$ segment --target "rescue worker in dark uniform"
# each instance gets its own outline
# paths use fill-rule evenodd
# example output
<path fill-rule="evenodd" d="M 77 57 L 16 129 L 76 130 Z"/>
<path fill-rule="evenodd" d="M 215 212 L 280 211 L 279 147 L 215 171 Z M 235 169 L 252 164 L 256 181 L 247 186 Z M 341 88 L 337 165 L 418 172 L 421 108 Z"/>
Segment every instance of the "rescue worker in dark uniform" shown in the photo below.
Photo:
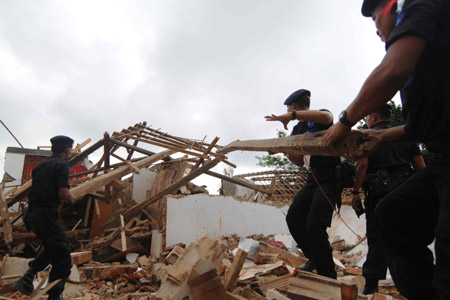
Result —
<path fill-rule="evenodd" d="M 295 197 L 288 211 L 286 219 L 289 231 L 308 260 L 300 269 L 307 271 L 317 270 L 318 274 L 332 278 L 336 278 L 335 266 L 332 255 L 332 250 L 326 229 L 330 226 L 334 208 L 340 201 L 340 192 L 339 175 L 340 157 L 311 155 L 309 164 L 310 172 L 305 184 Z M 309 110 L 311 92 L 302 88 L 290 95 L 284 103 L 287 107 L 288 114 L 265 116 L 267 121 L 279 121 L 283 123 L 286 130 L 290 120 L 299 120 L 298 124 L 294 126 L 291 136 L 325 130 L 333 124 L 333 116 L 329 110 Z M 298 166 L 303 166 L 303 155 L 287 155 L 288 159 Z M 314 179 L 313 173 L 326 195 L 325 196 Z"/>
<path fill-rule="evenodd" d="M 416 170 L 424 168 L 425 166 L 421 151 L 416 143 L 397 143 L 382 146 L 379 150 L 367 158 L 360 159 L 356 163 L 356 173 L 355 184 L 353 188 L 352 206 L 357 213 L 361 213 L 359 205 L 361 201 L 359 192 L 362 185 L 365 192 L 366 234 L 368 242 L 368 251 L 365 262 L 363 266 L 363 275 L 365 278 L 365 287 L 363 294 L 372 294 L 378 291 L 378 281 L 386 278 L 387 266 L 387 261 L 381 236 L 376 228 L 375 219 L 375 208 L 381 199 L 407 179 L 413 172 L 411 166 L 411 162 Z M 392 127 L 390 120 L 392 107 L 387 103 L 375 112 L 367 116 L 366 120 L 368 128 L 376 130 L 382 130 Z"/>
<path fill-rule="evenodd" d="M 67 160 L 71 154 L 73 142 L 71 138 L 64 136 L 55 136 L 50 140 L 52 144 L 52 156 L 42 161 L 33 169 L 32 176 L 32 186 L 28 197 L 29 199 L 28 210 L 24 219 L 26 227 L 37 235 L 36 236 L 41 240 L 44 250 L 34 260 L 29 263 L 29 268 L 23 276 L 14 284 L 17 289 L 26 295 L 30 295 L 33 291 L 33 279 L 38 272 L 44 270 L 50 263 L 52 267 L 49 277 L 49 283 L 61 278 L 61 281 L 48 291 L 48 300 L 55 300 L 62 299 L 61 295 L 64 289 L 65 283 L 70 275 L 71 265 L 70 246 L 68 237 L 58 216 L 58 207 L 62 201 L 67 201 L 74 204 L 75 199 L 73 195 L 70 191 L 69 181 L 70 167 Z"/>
<path fill-rule="evenodd" d="M 373 17 L 379 35 L 386 44 L 386 55 L 378 66 L 366 80 L 354 101 L 343 111 L 339 122 L 329 129 L 322 139 L 323 147 L 332 147 L 334 143 L 342 139 L 356 122 L 388 101 L 400 90 L 405 121 L 405 125 L 372 132 L 378 137 L 379 144 L 409 140 L 424 143 L 427 149 L 435 154 L 428 165 L 409 177 L 407 181 L 383 198 L 376 208 L 375 213 L 376 223 L 385 244 L 390 272 L 398 289 L 402 295 L 411 300 L 420 299 L 450 299 L 450 136 L 450 1 L 436 0 L 364 0 L 362 10 L 364 16 Z M 427 247 L 435 240 L 435 265 L 432 252 Z"/>

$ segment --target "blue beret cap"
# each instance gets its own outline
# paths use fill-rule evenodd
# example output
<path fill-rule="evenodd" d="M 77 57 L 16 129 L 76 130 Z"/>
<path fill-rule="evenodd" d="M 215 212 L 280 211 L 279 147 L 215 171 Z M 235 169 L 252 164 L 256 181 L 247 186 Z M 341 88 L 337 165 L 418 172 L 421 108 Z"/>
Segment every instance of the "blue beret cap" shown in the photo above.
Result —
<path fill-rule="evenodd" d="M 308 98 L 308 100 L 311 95 L 311 92 L 308 90 L 304 89 L 300 89 L 291 94 L 285 101 L 284 104 L 285 105 L 289 106 L 290 105 L 297 100 L 301 99 L 302 98 Z M 308 102 L 307 100 L 306 106 L 309 107 L 309 100 Z"/>
<path fill-rule="evenodd" d="M 59 135 L 50 139 L 51 143 L 53 146 L 58 145 L 70 147 L 72 147 L 74 140 L 69 137 L 61 135 Z"/>
<path fill-rule="evenodd" d="M 364 17 L 371 17 L 373 12 L 377 6 L 382 0 L 364 0 L 362 6 L 361 11 Z"/>

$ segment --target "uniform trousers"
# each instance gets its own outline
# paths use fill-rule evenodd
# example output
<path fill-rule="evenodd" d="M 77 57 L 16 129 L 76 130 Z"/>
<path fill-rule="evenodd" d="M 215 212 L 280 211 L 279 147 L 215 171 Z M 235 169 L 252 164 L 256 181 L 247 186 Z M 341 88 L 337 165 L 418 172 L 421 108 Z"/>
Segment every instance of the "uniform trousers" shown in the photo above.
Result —
<path fill-rule="evenodd" d="M 49 277 L 50 282 L 60 279 L 62 280 L 48 291 L 49 296 L 55 297 L 59 295 L 63 292 L 65 283 L 70 275 L 71 265 L 70 246 L 68 237 L 58 217 L 58 213 L 56 208 L 42 208 L 29 205 L 30 206 L 25 218 L 25 223 L 28 229 L 35 233 L 44 246 L 44 250 L 32 261 L 29 264 L 36 272 L 44 270 L 50 263 L 52 267 Z"/>
<path fill-rule="evenodd" d="M 363 265 L 363 275 L 368 283 L 369 280 L 380 280 L 386 278 L 387 266 L 387 261 L 384 246 L 381 240 L 382 238 L 379 233 L 375 223 L 375 208 L 384 195 L 375 195 L 369 192 L 365 200 L 366 228 L 366 233 L 368 244 L 368 252 L 366 258 L 366 260 Z"/>
<path fill-rule="evenodd" d="M 394 281 L 401 294 L 411 300 L 420 299 L 450 299 L 450 195 L 449 191 L 450 183 L 450 155 L 440 155 L 428 165 L 414 174 L 405 182 L 381 200 L 375 211 L 376 225 L 383 237 L 383 241 L 385 245 L 389 268 Z M 432 253 L 427 246 L 435 239 L 436 264 L 435 266 Z"/>
<path fill-rule="evenodd" d="M 332 250 L 326 229 L 331 225 L 331 221 L 335 204 L 339 201 L 340 195 L 340 189 L 338 183 L 338 177 L 335 167 L 331 168 L 314 168 L 312 169 L 322 188 L 325 192 L 332 204 L 330 204 L 318 186 L 310 173 L 304 186 L 295 197 L 287 213 L 286 219 L 289 230 L 294 239 L 306 257 L 315 263 L 318 274 L 332 278 L 336 278 L 336 273 L 332 256 Z"/>
<path fill-rule="evenodd" d="M 366 223 L 366 233 L 368 244 L 368 251 L 365 262 L 363 265 L 363 275 L 367 280 L 376 281 L 381 280 L 386 278 L 387 266 L 387 260 L 384 245 L 382 241 L 383 236 L 381 236 L 376 226 L 375 217 L 375 209 L 380 201 L 388 194 L 407 179 L 412 173 L 408 168 L 402 171 L 392 172 L 387 172 L 389 184 L 385 185 L 380 182 L 370 182 L 365 183 L 367 192 L 366 193 L 365 203 Z M 370 174 L 366 177 L 370 178 Z"/>

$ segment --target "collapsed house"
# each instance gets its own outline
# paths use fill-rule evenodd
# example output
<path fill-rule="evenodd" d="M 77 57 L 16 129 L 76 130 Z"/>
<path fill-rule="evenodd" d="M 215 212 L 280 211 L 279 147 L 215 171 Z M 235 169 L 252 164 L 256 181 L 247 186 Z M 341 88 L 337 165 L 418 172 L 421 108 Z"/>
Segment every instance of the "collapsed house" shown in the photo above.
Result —
<path fill-rule="evenodd" d="M 236 167 L 225 155 L 224 147 L 219 146 L 217 137 L 210 142 L 177 137 L 150 127 L 144 122 L 111 134 L 105 133 L 103 138 L 89 146 L 90 139 L 76 146 L 69 161 L 71 166 L 71 190 L 78 200 L 74 205 L 64 205 L 61 209 L 61 218 L 71 241 L 73 266 L 70 281 L 76 288 L 68 284 L 65 295 L 77 299 L 372 299 L 358 294 L 358 286 L 362 286 L 361 267 L 367 248 L 362 237 L 346 228 L 349 222 L 363 237 L 365 222 L 361 219 L 357 219 L 350 207 L 344 205 L 339 215 L 335 216 L 330 232 L 339 280 L 331 280 L 315 274 L 297 271 L 297 267 L 306 261 L 289 235 L 284 219 L 287 206 L 306 180 L 306 171 L 267 171 L 231 177 L 214 172 L 212 168 L 220 163 Z M 24 272 L 30 259 L 38 250 L 39 242 L 33 233 L 28 232 L 21 220 L 27 208 L 27 194 L 31 186 L 31 169 L 51 153 L 45 150 L 28 150 L 8 148 L 5 172 L 11 161 L 11 169 L 4 174 L 0 190 L 1 227 L 0 253 L 2 260 L 0 267 L 0 294 L 10 299 L 29 299 L 13 290 L 12 285 Z M 204 173 L 222 180 L 221 196 L 210 196 L 205 187 L 195 185 L 191 181 Z M 45 283 L 49 271 L 39 273 L 40 285 L 30 299 L 38 299 L 51 287 Z M 393 296 L 401 300 L 392 283 L 388 281 L 381 290 L 388 296 L 375 295 L 373 299 L 388 299 Z M 88 160 L 95 156 L 99 158 L 95 163 Z M 159 151 L 150 151 L 149 147 L 156 147 Z"/>

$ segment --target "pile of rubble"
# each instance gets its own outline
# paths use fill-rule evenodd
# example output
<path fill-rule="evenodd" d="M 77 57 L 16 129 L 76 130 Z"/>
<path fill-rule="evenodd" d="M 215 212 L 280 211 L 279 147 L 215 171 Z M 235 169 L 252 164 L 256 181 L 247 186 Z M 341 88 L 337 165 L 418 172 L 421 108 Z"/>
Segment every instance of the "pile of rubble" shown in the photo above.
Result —
<path fill-rule="evenodd" d="M 73 269 L 64 293 L 65 299 L 168 299 L 290 299 L 340 299 L 344 300 L 361 299 L 402 299 L 391 282 L 386 281 L 380 285 L 380 294 L 365 296 L 358 293 L 363 287 L 364 281 L 360 269 L 351 266 L 348 254 L 356 245 L 349 246 L 340 241 L 333 244 L 338 280 L 330 279 L 313 273 L 299 271 L 297 267 L 306 261 L 299 251 L 287 251 L 284 244 L 270 237 L 255 236 L 246 239 L 235 235 L 218 239 L 203 238 L 191 244 L 187 247 L 183 244 L 169 246 L 155 256 L 140 255 L 136 253 L 130 253 L 110 263 L 102 263 L 92 260 L 92 251 L 72 253 Z M 2 299 L 38 299 L 48 288 L 36 289 L 35 294 L 29 298 L 19 293 L 5 288 L 20 277 L 27 267 L 29 259 L 5 256 L 2 265 Z M 35 282 L 35 286 L 42 286 L 48 277 L 48 270 L 40 273 Z"/>
<path fill-rule="evenodd" d="M 71 165 L 71 191 L 78 199 L 74 205 L 62 205 L 60 215 L 71 242 L 73 269 L 63 296 L 69 299 L 370 299 L 357 294 L 358 289 L 363 283 L 360 269 L 356 268 L 348 253 L 352 249 L 341 240 L 334 242 L 336 262 L 340 276 L 339 280 L 331 280 L 312 273 L 299 272 L 297 267 L 306 261 L 298 250 L 288 251 L 284 244 L 271 237 L 242 238 L 236 235 L 216 239 L 204 238 L 189 244 L 166 245 L 167 196 L 207 193 L 206 187 L 196 186 L 191 181 L 200 175 L 205 174 L 253 191 L 243 200 L 280 206 L 288 201 L 293 191 L 300 189 L 305 174 L 272 174 L 262 173 L 247 177 L 231 177 L 213 172 L 211 168 L 222 162 L 235 167 L 220 150 L 217 136 L 211 143 L 178 137 L 153 129 L 143 122 L 111 134 L 105 133 L 103 138 L 88 147 L 90 139 L 76 146 L 69 161 Z M 49 269 L 39 273 L 34 294 L 28 297 L 13 290 L 12 285 L 26 270 L 28 261 L 39 251 L 39 242 L 33 233 L 28 232 L 23 223 L 22 218 L 27 208 L 27 195 L 31 186 L 31 166 L 46 156 L 27 157 L 20 184 L 11 185 L 19 180 L 6 172 L 0 187 L 0 299 L 39 299 L 52 286 L 47 284 Z M 388 284 L 382 292 L 400 299 L 392 284 Z M 159 152 L 149 151 L 148 146 L 161 148 Z M 94 164 L 87 156 L 100 158 Z M 377 294 L 376 299 L 389 299 Z M 144 180 L 142 185 L 137 184 L 138 180 Z"/>

